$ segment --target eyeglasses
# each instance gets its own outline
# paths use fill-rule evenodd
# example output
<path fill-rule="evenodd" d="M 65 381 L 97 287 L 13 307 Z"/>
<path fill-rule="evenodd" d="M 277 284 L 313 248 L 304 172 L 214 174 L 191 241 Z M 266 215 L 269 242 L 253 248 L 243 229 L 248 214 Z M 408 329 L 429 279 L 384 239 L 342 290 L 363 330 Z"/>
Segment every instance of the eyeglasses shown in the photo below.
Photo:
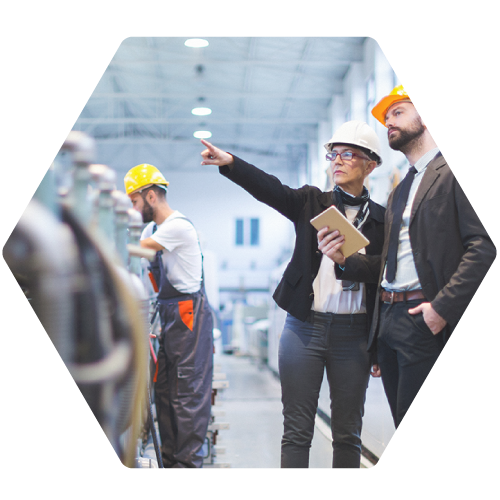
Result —
<path fill-rule="evenodd" d="M 332 151 L 331 153 L 327 153 L 326 156 L 326 160 L 329 161 L 335 161 L 336 157 L 339 155 L 342 161 L 349 161 L 353 159 L 353 157 L 358 157 L 366 160 L 370 160 L 367 157 L 353 153 L 350 151 L 345 151 L 341 153 L 335 152 L 337 151 Z"/>

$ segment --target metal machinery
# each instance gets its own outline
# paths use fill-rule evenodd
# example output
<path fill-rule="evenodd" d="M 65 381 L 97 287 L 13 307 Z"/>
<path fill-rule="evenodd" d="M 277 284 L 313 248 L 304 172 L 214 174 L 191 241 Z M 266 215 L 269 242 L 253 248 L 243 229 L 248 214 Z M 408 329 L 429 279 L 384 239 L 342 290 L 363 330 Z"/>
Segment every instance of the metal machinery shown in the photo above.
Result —
<path fill-rule="evenodd" d="M 68 136 L 55 160 L 4 247 L 4 258 L 121 461 L 124 465 L 134 468 L 151 468 L 162 467 L 153 396 L 150 384 L 150 365 L 155 359 L 155 335 L 160 329 L 154 313 L 156 298 L 142 278 L 145 259 L 154 259 L 154 252 L 140 247 L 139 241 L 143 225 L 141 214 L 134 210 L 127 195 L 115 187 L 116 173 L 107 166 L 94 164 L 95 141 L 84 133 L 73 131 Z M 221 467 L 229 465 L 216 463 L 217 448 L 216 443 L 218 431 L 229 426 L 215 421 L 222 414 L 214 408 L 206 442 L 204 466 Z M 224 376 L 215 369 L 211 404 L 216 405 L 216 392 L 227 386 Z"/>

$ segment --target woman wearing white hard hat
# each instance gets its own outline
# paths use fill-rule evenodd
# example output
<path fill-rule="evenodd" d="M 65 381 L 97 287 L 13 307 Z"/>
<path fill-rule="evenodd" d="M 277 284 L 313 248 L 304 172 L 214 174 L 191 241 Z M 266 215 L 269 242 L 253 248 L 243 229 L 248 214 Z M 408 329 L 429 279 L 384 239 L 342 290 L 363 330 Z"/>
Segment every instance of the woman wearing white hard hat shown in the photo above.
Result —
<path fill-rule="evenodd" d="M 364 401 L 372 364 L 367 348 L 368 333 L 375 300 L 377 275 L 368 284 L 337 281 L 335 272 L 342 272 L 330 258 L 334 252 L 338 255 L 339 240 L 337 232 L 329 233 L 327 229 L 317 231 L 309 221 L 332 205 L 336 206 L 370 242 L 362 251 L 370 258 L 377 259 L 381 252 L 383 243 L 384 208 L 372 201 L 363 181 L 381 162 L 378 139 L 374 131 L 365 122 L 351 121 L 341 126 L 325 146 L 331 166 L 335 189 L 323 193 L 318 187 L 306 185 L 296 190 L 282 184 L 277 178 L 202 140 L 207 149 L 202 152 L 202 165 L 219 165 L 220 173 L 249 192 L 252 196 L 275 209 L 295 224 L 296 240 L 293 255 L 273 296 L 277 304 L 288 313 L 280 340 L 279 364 L 284 420 L 284 430 L 281 449 L 281 467 L 308 467 L 319 394 L 325 369 L 330 387 L 333 448 L 333 467 L 360 468 L 362 418 L 364 411 Z"/>

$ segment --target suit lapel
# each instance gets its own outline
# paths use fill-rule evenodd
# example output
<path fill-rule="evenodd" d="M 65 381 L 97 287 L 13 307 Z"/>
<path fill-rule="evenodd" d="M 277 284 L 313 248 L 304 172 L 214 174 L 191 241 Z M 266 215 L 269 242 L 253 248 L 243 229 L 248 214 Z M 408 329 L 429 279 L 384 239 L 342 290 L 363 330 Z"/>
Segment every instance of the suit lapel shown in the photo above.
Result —
<path fill-rule="evenodd" d="M 428 191 L 440 175 L 437 170 L 445 164 L 445 160 L 440 153 L 429 163 L 420 185 L 418 189 L 412 206 L 412 210 L 410 218 L 410 226 L 412 222 L 420 204 Z M 399 183 L 394 190 L 391 198 L 388 203 L 388 208 L 386 213 L 384 245 L 382 250 L 381 259 L 383 264 L 380 271 L 379 283 L 381 282 L 387 257 L 389 241 L 389 233 L 393 217 L 392 204 L 399 194 L 401 187 L 401 183 Z"/>
<path fill-rule="evenodd" d="M 425 196 L 440 175 L 439 170 L 445 163 L 444 157 L 440 154 L 432 160 L 427 167 L 421 182 L 417 190 L 412 207 L 410 218 L 410 226 L 420 205 Z"/>

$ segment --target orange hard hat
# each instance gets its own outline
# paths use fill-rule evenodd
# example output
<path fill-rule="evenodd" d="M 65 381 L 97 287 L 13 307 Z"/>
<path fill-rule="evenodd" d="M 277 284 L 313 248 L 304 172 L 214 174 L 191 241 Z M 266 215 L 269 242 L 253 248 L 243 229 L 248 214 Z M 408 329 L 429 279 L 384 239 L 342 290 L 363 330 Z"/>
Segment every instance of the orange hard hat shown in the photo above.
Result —
<path fill-rule="evenodd" d="M 390 107 L 397 102 L 412 102 L 402 85 L 398 85 L 392 90 L 390 94 L 384 97 L 376 104 L 372 110 L 372 115 L 381 123 L 385 126 L 385 121 L 387 112 Z"/>
<path fill-rule="evenodd" d="M 500 93 L 496 92 L 406 92 L 403 85 L 397 85 L 388 96 L 382 97 L 372 110 L 372 114 L 381 124 L 385 126 L 385 119 L 388 109 L 395 103 L 401 101 L 414 102 L 448 102 L 452 101 L 459 102 L 475 101 L 490 102 L 500 102 Z"/>

